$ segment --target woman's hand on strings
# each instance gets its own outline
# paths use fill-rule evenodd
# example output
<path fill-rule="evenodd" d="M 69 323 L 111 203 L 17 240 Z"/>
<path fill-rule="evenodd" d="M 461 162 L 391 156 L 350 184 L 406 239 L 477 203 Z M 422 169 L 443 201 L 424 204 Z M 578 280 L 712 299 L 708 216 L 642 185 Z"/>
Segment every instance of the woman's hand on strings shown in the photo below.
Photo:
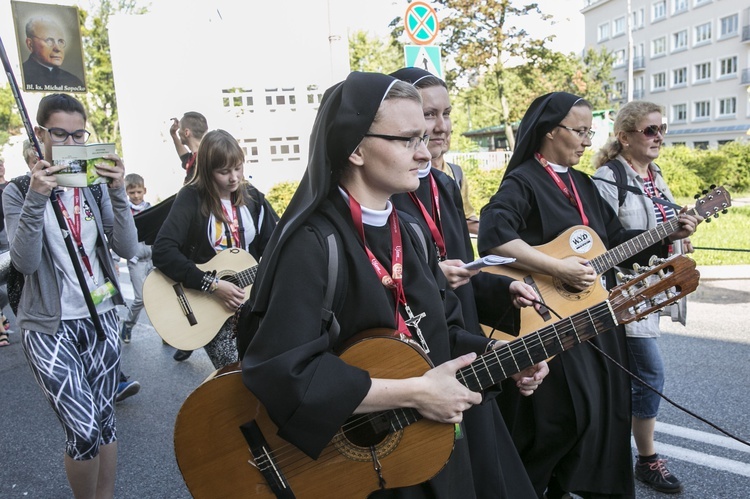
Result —
<path fill-rule="evenodd" d="M 460 423 L 463 418 L 463 412 L 467 410 L 472 406 L 481 403 L 482 399 L 481 394 L 472 391 L 458 381 L 456 377 L 456 372 L 472 363 L 476 358 L 476 354 L 470 353 L 444 363 L 426 372 L 420 379 L 423 386 L 415 398 L 415 408 L 427 419 L 445 423 Z"/>
<path fill-rule="evenodd" d="M 669 237 L 670 241 L 675 241 L 689 237 L 694 233 L 698 224 L 704 219 L 698 215 L 691 215 L 687 213 L 687 207 L 682 207 L 678 216 L 680 225 L 680 229 L 674 233 Z"/>
<path fill-rule="evenodd" d="M 596 280 L 597 276 L 596 272 L 586 259 L 575 256 L 570 256 L 563 259 L 558 260 L 558 269 L 555 275 L 565 283 L 579 290 L 584 290 L 593 285 Z"/>
<path fill-rule="evenodd" d="M 217 290 L 213 293 L 215 297 L 221 301 L 228 310 L 235 311 L 245 302 L 245 293 L 243 289 L 228 281 L 219 279 Z"/>

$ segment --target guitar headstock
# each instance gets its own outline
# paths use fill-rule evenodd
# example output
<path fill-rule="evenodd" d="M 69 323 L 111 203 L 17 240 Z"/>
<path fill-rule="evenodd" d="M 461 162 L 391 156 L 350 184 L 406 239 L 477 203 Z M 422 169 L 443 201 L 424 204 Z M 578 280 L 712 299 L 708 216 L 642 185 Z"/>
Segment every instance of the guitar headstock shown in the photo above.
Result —
<path fill-rule="evenodd" d="M 693 260 L 683 255 L 677 255 L 666 260 L 660 260 L 658 264 L 648 267 L 639 267 L 639 275 L 627 276 L 628 281 L 612 289 L 609 295 L 609 302 L 618 323 L 623 324 L 642 319 L 651 314 L 678 300 L 697 289 L 700 275 Z"/>
<path fill-rule="evenodd" d="M 695 213 L 704 218 L 707 223 L 713 219 L 710 217 L 718 218 L 720 213 L 726 214 L 727 208 L 731 206 L 731 194 L 722 186 L 718 187 L 711 185 L 710 190 L 705 190 L 701 193 L 704 195 L 701 199 L 699 193 L 694 197 L 698 200 L 695 205 Z"/>

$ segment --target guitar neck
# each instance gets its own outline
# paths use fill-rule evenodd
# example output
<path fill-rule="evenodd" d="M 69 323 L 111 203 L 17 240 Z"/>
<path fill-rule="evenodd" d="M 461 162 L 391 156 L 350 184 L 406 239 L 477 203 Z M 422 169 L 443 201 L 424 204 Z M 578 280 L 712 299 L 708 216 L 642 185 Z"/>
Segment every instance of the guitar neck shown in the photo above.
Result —
<path fill-rule="evenodd" d="M 248 268 L 226 278 L 229 281 L 241 288 L 245 288 L 253 284 L 256 278 L 258 267 L 256 264 L 255 266 Z"/>
<path fill-rule="evenodd" d="M 631 239 L 600 255 L 589 260 L 590 264 L 599 276 L 629 258 L 673 234 L 680 228 L 679 218 L 675 218 L 671 220 L 660 224 L 655 227 L 646 231 Z M 697 214 L 694 208 L 687 213 L 691 215 Z"/>
<path fill-rule="evenodd" d="M 618 324 L 608 302 L 608 300 L 556 323 L 517 339 L 479 357 L 470 365 L 458 371 L 456 375 L 459 381 L 473 391 L 480 392 L 497 384 L 507 378 L 541 361 L 560 353 L 588 340 L 601 333 L 611 329 Z"/>

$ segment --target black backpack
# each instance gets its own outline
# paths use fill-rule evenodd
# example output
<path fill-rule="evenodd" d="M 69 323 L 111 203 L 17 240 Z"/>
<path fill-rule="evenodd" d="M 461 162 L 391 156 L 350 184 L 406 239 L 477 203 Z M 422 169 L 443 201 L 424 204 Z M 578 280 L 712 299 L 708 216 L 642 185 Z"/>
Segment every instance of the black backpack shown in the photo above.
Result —
<path fill-rule="evenodd" d="M 19 305 L 25 281 L 25 276 L 17 270 L 11 260 L 11 264 L 9 268 L 6 281 L 9 303 L 14 314 L 17 314 L 18 306 Z M 15 184 L 25 199 L 28 192 L 30 182 L 30 178 L 27 174 L 10 180 L 14 184 Z M 100 184 L 95 184 L 89 187 L 100 209 L 101 209 L 101 201 L 103 194 Z M 2 205 L 0 198 L 0 206 Z"/>

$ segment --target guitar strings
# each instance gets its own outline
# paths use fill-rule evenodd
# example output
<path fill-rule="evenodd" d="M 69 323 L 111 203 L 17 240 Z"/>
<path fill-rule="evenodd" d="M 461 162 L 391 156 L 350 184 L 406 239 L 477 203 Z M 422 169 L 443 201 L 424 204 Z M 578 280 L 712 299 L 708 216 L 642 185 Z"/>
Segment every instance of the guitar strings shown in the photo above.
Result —
<path fill-rule="evenodd" d="M 511 359 L 519 370 L 522 370 L 521 364 L 527 367 L 533 365 L 530 350 L 541 346 L 544 350 L 544 343 L 556 338 L 566 351 L 573 346 L 564 347 L 560 338 L 573 339 L 579 344 L 604 332 L 609 331 L 612 327 L 599 331 L 597 324 L 608 317 L 612 319 L 613 327 L 617 325 L 609 305 L 616 308 L 631 299 L 618 293 L 612 298 L 546 327 L 515 340 L 495 351 L 482 355 L 484 366 L 471 366 L 458 371 L 464 373 L 489 373 L 489 369 Z M 341 454 L 335 445 L 328 444 L 316 461 L 305 455 L 293 444 L 286 443 L 269 452 L 276 467 L 284 467 L 283 474 L 291 477 L 323 462 L 337 457 Z M 339 429 L 332 440 L 339 438 L 346 439 L 345 432 L 366 425 L 392 411 L 406 411 L 403 408 L 364 414 L 352 418 Z M 579 329 L 593 329 L 594 333 L 584 340 L 580 340 Z M 258 465 L 259 470 L 264 471 L 273 465 Z M 665 294 L 664 290 L 655 296 Z M 577 318 L 580 324 L 575 324 Z M 551 311 L 558 317 L 558 313 Z"/>
<path fill-rule="evenodd" d="M 284 475 L 293 476 L 306 468 L 336 457 L 340 454 L 335 445 L 329 444 L 323 451 L 317 460 L 313 460 L 299 451 L 293 444 L 286 443 L 271 451 L 272 458 L 276 466 L 280 467 L 284 466 Z M 510 343 L 526 344 L 525 348 L 520 346 L 516 356 L 525 355 L 525 350 L 540 345 L 546 340 L 550 340 L 557 336 L 561 337 L 568 336 L 574 333 L 577 339 L 577 330 L 581 328 L 573 322 L 574 316 L 537 332 L 530 343 L 525 337 Z M 356 416 L 343 425 L 339 431 L 335 434 L 333 439 L 342 438 L 346 439 L 345 432 L 368 424 L 375 419 L 379 419 L 386 413 L 391 411 L 381 411 Z M 612 315 L 606 301 L 590 308 L 588 316 L 594 320 L 586 321 L 592 323 Z M 486 363 L 486 367 L 480 367 L 477 371 L 486 370 L 499 364 L 504 360 L 515 359 L 512 350 L 505 356 L 484 354 L 491 359 Z M 264 470 L 271 466 L 269 462 L 268 466 L 259 465 L 259 469 Z M 616 296 L 613 300 L 623 300 L 623 297 Z"/>

